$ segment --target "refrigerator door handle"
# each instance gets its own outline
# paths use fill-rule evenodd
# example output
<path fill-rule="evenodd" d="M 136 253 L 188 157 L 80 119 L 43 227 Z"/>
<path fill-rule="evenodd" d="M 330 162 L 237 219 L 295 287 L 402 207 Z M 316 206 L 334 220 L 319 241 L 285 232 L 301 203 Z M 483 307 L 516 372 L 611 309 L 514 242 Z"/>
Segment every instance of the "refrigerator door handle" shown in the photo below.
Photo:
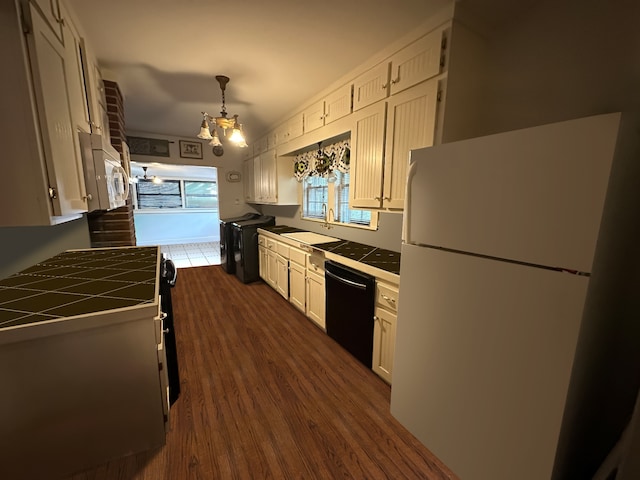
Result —
<path fill-rule="evenodd" d="M 404 210 L 403 221 L 402 235 L 401 237 L 402 243 L 410 243 L 409 238 L 410 233 L 411 213 L 411 190 L 412 180 L 417 170 L 417 162 L 413 161 L 410 164 L 407 176 L 407 180 L 405 192 Z"/>

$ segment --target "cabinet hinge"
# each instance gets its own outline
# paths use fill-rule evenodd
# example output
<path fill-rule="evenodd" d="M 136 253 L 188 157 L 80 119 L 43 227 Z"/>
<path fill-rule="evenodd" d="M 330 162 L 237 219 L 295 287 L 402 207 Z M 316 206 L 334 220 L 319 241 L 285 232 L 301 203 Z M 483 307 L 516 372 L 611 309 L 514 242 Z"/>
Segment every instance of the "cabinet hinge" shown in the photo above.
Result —
<path fill-rule="evenodd" d="M 48 188 L 48 193 L 51 200 L 56 199 L 57 197 L 57 192 L 55 188 L 51 187 Z"/>
<path fill-rule="evenodd" d="M 440 60 L 440 67 L 444 67 L 445 65 L 446 60 L 446 56 L 443 54 L 442 53 Z"/>
<path fill-rule="evenodd" d="M 446 49 L 447 45 L 447 37 L 443 35 L 441 43 L 441 48 L 442 50 Z"/>
<path fill-rule="evenodd" d="M 437 93 L 437 100 L 438 102 L 442 100 L 442 90 L 439 90 Z"/>

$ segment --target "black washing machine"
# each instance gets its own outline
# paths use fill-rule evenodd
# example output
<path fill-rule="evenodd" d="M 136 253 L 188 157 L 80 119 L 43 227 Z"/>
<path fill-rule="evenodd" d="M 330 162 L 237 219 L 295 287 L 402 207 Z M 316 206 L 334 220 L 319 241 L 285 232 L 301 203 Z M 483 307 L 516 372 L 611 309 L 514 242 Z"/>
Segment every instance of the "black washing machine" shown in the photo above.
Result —
<path fill-rule="evenodd" d="M 221 266 L 226 272 L 230 274 L 235 272 L 235 263 L 233 253 L 233 232 L 232 223 L 260 218 L 262 216 L 257 213 L 248 213 L 238 217 L 221 219 L 220 220 L 220 254 Z"/>
<path fill-rule="evenodd" d="M 259 274 L 258 228 L 275 225 L 275 217 L 271 216 L 263 216 L 257 219 L 233 222 L 233 254 L 235 265 L 235 273 L 239 280 L 246 284 L 260 279 Z"/>

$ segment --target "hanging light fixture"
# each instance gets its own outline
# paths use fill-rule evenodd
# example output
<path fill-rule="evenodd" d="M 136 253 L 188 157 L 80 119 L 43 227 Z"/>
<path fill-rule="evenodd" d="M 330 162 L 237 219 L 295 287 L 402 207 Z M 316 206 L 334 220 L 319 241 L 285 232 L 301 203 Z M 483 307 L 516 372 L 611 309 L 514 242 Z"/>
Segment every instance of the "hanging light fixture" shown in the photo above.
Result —
<path fill-rule="evenodd" d="M 248 147 L 242 130 L 242 126 L 238 121 L 238 115 L 228 116 L 226 109 L 225 98 L 225 92 L 226 86 L 229 81 L 229 77 L 219 75 L 215 77 L 219 84 L 222 94 L 222 105 L 219 117 L 214 117 L 205 112 L 201 112 L 203 116 L 200 131 L 197 137 L 206 140 L 211 140 L 209 145 L 214 147 L 214 154 L 217 147 L 223 147 L 218 135 L 217 128 L 222 129 L 223 134 L 226 138 L 226 130 L 232 130 L 228 140 L 240 147 Z M 209 121 L 213 125 L 209 129 Z"/>

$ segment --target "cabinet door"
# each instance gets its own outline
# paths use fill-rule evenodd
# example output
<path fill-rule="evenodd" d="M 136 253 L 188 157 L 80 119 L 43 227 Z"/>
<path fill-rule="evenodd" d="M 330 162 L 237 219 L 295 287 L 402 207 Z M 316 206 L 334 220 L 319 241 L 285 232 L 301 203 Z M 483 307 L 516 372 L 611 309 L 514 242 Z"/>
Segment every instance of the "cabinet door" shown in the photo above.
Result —
<path fill-rule="evenodd" d="M 306 315 L 319 326 L 324 329 L 326 329 L 325 322 L 325 282 L 324 275 L 318 274 L 311 271 L 307 270 L 307 284 L 306 297 L 307 301 L 306 310 Z"/>
<path fill-rule="evenodd" d="M 326 125 L 343 117 L 350 114 L 352 110 L 352 85 L 349 84 L 328 95 L 325 99 L 324 104 L 324 124 Z"/>
<path fill-rule="evenodd" d="M 91 131 L 89 112 L 85 87 L 85 79 L 82 65 L 81 50 L 81 37 L 76 27 L 67 11 L 64 2 L 60 6 L 60 12 L 64 20 L 62 24 L 64 35 L 64 40 L 66 63 L 65 61 L 66 73 L 66 80 L 71 110 L 73 125 L 78 129 L 84 132 L 90 133 Z"/>
<path fill-rule="evenodd" d="M 100 71 L 97 64 L 97 61 L 91 49 L 83 38 L 81 47 L 82 61 L 86 83 L 86 89 L 92 133 L 97 133 L 109 138 L 109 134 L 108 117 L 106 111 L 106 98 L 105 91 Z"/>
<path fill-rule="evenodd" d="M 262 203 L 264 195 L 264 190 L 263 179 L 261 173 L 261 156 L 257 155 L 252 159 L 253 165 L 253 200 L 258 203 Z"/>
<path fill-rule="evenodd" d="M 380 102 L 355 113 L 351 136 L 351 185 L 349 190 L 351 207 L 370 208 L 377 208 L 381 206 L 383 171 L 383 151 L 385 128 L 386 102 Z"/>
<path fill-rule="evenodd" d="M 287 123 L 287 141 L 291 140 L 298 137 L 302 135 L 304 131 L 304 124 L 302 112 L 298 114 L 293 116 Z"/>
<path fill-rule="evenodd" d="M 323 126 L 324 125 L 325 105 L 324 99 L 312 105 L 303 111 L 303 118 L 304 132 L 306 133 L 314 130 Z"/>
<path fill-rule="evenodd" d="M 275 149 L 271 149 L 260 155 L 261 161 L 260 163 L 261 167 L 262 191 L 262 202 L 269 203 L 275 203 L 277 200 L 277 172 L 276 153 Z"/>
<path fill-rule="evenodd" d="M 66 82 L 66 57 L 64 47 L 31 3 L 30 8 L 33 30 L 29 36 L 29 54 L 38 109 L 38 118 L 42 134 L 49 185 L 55 189 L 52 201 L 54 215 L 59 216 L 71 215 L 87 211 L 84 176 L 77 133 L 73 127 L 70 105 Z"/>
<path fill-rule="evenodd" d="M 373 346 L 373 356 L 372 360 L 373 364 L 372 370 L 386 381 L 391 384 L 392 376 L 394 353 L 395 347 L 396 315 L 384 309 L 376 308 L 375 315 Z"/>
<path fill-rule="evenodd" d="M 430 78 L 440 73 L 444 30 L 438 29 L 404 48 L 392 57 L 391 62 L 391 76 L 390 85 L 392 95 Z"/>
<path fill-rule="evenodd" d="M 292 304 L 305 314 L 306 302 L 306 268 L 290 260 L 289 267 L 289 299 Z"/>
<path fill-rule="evenodd" d="M 63 40 L 63 23 L 58 2 L 58 0 L 33 0 L 41 11 L 47 25 L 49 26 L 57 38 L 62 42 Z"/>
<path fill-rule="evenodd" d="M 277 258 L 278 256 L 276 252 L 269 249 L 267 251 L 267 276 L 266 280 L 269 285 L 273 288 L 277 290 L 278 276 L 278 267 Z"/>
<path fill-rule="evenodd" d="M 253 202 L 255 199 L 254 167 L 254 158 L 243 161 L 243 185 L 245 200 L 245 202 Z"/>
<path fill-rule="evenodd" d="M 396 95 L 391 97 L 388 102 L 384 171 L 383 207 L 394 209 L 402 209 L 404 205 L 406 177 L 409 163 L 410 150 L 433 145 L 437 105 L 438 79 L 433 79 Z"/>
<path fill-rule="evenodd" d="M 387 62 L 383 62 L 364 73 L 354 81 L 353 111 L 359 110 L 385 98 L 389 95 L 389 80 L 390 64 Z"/>
<path fill-rule="evenodd" d="M 259 249 L 259 275 L 264 281 L 268 283 L 268 253 L 266 247 L 260 246 Z"/>
<path fill-rule="evenodd" d="M 289 260 L 279 255 L 276 255 L 277 271 L 276 289 L 285 299 L 289 299 Z"/>

